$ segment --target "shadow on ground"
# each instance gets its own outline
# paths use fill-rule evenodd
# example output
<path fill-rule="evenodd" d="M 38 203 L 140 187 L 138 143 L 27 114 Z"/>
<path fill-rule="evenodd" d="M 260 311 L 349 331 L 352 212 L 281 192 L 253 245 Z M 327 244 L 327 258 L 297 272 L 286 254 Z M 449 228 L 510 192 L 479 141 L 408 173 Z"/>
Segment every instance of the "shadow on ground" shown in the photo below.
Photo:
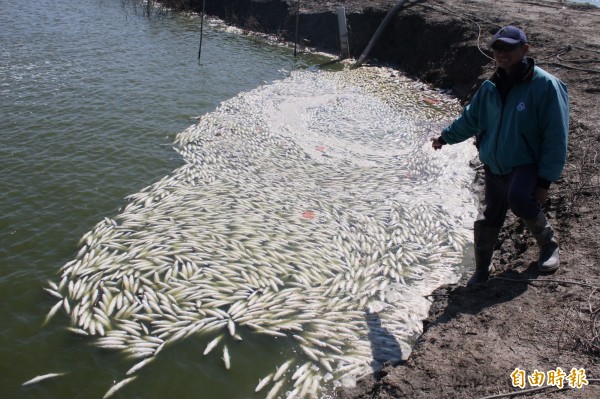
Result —
<path fill-rule="evenodd" d="M 476 315 L 485 309 L 501 303 L 512 301 L 526 291 L 528 287 L 528 280 L 537 278 L 539 274 L 536 269 L 536 264 L 532 263 L 527 269 L 520 271 L 510 269 L 494 275 L 491 279 L 484 283 L 471 287 L 463 285 L 446 285 L 439 288 L 432 293 L 432 297 L 441 297 L 441 300 L 435 301 L 430 310 L 430 315 L 424 322 L 425 331 L 432 326 L 447 323 L 462 314 Z"/>

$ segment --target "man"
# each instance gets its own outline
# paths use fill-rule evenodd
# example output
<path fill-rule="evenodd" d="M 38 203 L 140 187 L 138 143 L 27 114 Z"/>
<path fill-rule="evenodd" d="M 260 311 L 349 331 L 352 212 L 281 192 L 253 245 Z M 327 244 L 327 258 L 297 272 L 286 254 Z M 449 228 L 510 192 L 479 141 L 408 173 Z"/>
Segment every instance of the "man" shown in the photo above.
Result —
<path fill-rule="evenodd" d="M 539 272 L 554 272 L 559 266 L 559 248 L 552 229 L 541 209 L 541 205 L 546 201 L 550 184 L 559 178 L 566 160 L 569 114 L 569 101 L 566 86 L 557 78 L 535 65 L 534 60 L 526 56 L 529 48 L 525 33 L 517 27 L 507 26 L 499 30 L 489 42 L 498 68 L 493 76 L 482 84 L 470 103 L 459 117 L 443 131 L 440 137 L 431 139 L 434 150 L 441 149 L 443 145 L 461 142 L 474 136 L 485 171 L 485 207 L 482 220 L 477 220 L 474 225 L 475 259 L 476 270 L 466 285 L 473 285 L 487 281 L 492 270 L 491 263 L 494 245 L 509 209 L 517 216 L 521 218 L 537 242 L 540 249 L 538 267 Z"/>

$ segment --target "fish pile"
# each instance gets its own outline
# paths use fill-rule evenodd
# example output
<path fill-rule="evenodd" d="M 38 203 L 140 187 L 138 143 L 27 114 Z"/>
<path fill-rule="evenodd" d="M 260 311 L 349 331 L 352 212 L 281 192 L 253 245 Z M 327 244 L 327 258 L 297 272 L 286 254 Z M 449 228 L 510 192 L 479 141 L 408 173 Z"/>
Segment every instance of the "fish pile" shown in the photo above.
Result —
<path fill-rule="evenodd" d="M 99 347 L 122 352 L 138 362 L 106 393 L 105 399 L 128 383 L 170 343 L 194 336 L 207 340 L 204 354 L 219 350 L 226 370 L 235 362 L 232 344 L 259 334 L 288 339 L 296 354 L 260 380 L 254 390 L 271 398 L 321 397 L 338 384 L 347 384 L 387 362 L 396 362 L 406 357 L 428 306 L 426 296 L 435 287 L 455 278 L 469 239 L 469 227 L 476 213 L 468 161 L 474 155 L 471 145 L 449 147 L 434 153 L 429 144 L 432 126 L 439 128 L 457 106 L 433 91 L 415 90 L 414 84 L 381 67 L 334 72 L 296 71 L 287 78 L 234 97 L 177 136 L 177 149 L 185 164 L 161 180 L 127 198 L 128 203 L 116 217 L 103 219 L 81 239 L 78 255 L 61 268 L 58 282 L 50 282 L 46 290 L 58 299 L 47 319 L 61 309 L 69 315 L 72 333 L 93 337 Z M 436 106 L 421 101 L 425 95 L 435 99 Z"/>

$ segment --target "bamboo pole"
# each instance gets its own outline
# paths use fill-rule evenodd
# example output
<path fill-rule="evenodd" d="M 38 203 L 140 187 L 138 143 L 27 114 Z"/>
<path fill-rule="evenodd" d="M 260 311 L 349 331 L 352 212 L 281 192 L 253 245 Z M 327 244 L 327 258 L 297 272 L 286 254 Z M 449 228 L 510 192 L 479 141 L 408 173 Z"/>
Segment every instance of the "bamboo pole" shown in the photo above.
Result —
<path fill-rule="evenodd" d="M 352 67 L 352 69 L 359 67 L 363 64 L 372 48 L 375 44 L 379 38 L 379 37 L 391 19 L 399 12 L 401 8 L 408 0 L 399 0 L 397 4 L 390 10 L 379 26 L 375 33 L 372 37 L 367 46 L 357 61 Z"/>
<path fill-rule="evenodd" d="M 202 10 L 201 19 L 200 41 L 199 46 L 198 56 L 198 60 L 200 60 L 202 48 L 203 34 L 203 25 L 205 17 L 205 0 L 203 0 Z"/>

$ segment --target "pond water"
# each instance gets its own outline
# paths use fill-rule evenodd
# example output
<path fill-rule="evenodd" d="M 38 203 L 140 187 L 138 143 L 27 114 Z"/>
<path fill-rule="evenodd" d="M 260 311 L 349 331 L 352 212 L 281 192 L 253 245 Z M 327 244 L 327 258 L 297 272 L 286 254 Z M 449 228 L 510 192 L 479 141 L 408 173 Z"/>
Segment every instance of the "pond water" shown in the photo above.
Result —
<path fill-rule="evenodd" d="M 428 306 L 427 294 L 436 286 L 455 279 L 464 266 L 463 258 L 475 209 L 467 162 L 474 154 L 470 143 L 433 154 L 427 142 L 460 109 L 457 102 L 384 68 L 318 68 L 328 57 L 306 54 L 294 59 L 293 49 L 237 34 L 212 21 L 205 25 L 201 63 L 197 61 L 200 21 L 197 16 L 161 14 L 145 17 L 128 2 L 114 1 L 29 1 L 1 3 L 0 66 L 2 189 L 0 250 L 1 384 L 4 398 L 100 398 L 118 381 L 135 378 L 114 395 L 128 398 L 175 397 L 240 398 L 274 396 L 328 396 L 336 384 L 351 384 L 354 378 L 407 355 Z M 50 373 L 60 374 L 24 387 L 26 380 Z M 254 393 L 258 380 L 270 376 L 262 391 Z M 127 373 L 133 365 L 146 359 L 145 367 Z"/>

